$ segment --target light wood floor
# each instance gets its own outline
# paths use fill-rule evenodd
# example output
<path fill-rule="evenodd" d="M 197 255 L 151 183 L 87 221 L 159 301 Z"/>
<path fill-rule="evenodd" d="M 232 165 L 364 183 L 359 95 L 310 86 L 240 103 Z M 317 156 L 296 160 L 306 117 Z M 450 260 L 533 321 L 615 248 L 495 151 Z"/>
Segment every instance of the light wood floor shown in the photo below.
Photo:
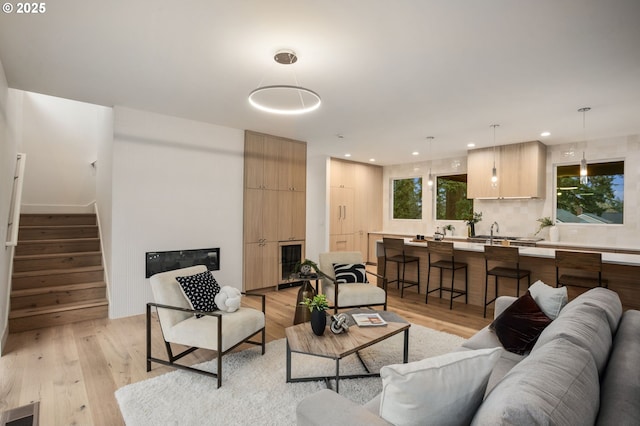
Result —
<path fill-rule="evenodd" d="M 39 400 L 41 425 L 119 425 L 124 423 L 114 396 L 114 391 L 125 385 L 163 374 L 174 369 L 154 364 L 151 372 L 146 373 L 145 334 L 145 315 L 113 320 L 95 320 L 9 335 L 5 355 L 0 358 L 0 412 Z M 389 290 L 389 308 L 411 322 L 467 338 L 491 321 L 482 317 L 482 308 L 455 302 L 453 311 L 448 310 L 448 300 L 430 297 L 428 306 L 424 302 L 424 296 L 415 294 L 415 288 L 405 290 L 405 298 L 400 299 L 396 289 Z M 284 328 L 292 324 L 298 287 L 283 290 L 267 292 L 267 337 L 269 341 L 284 337 Z M 184 361 L 194 363 L 211 359 L 214 352 L 197 351 Z M 164 356 L 164 348 L 159 338 L 155 338 L 153 349 L 154 354 Z M 154 326 L 154 335 L 158 337 L 158 327 Z M 254 299 L 245 297 L 246 303 Z"/>

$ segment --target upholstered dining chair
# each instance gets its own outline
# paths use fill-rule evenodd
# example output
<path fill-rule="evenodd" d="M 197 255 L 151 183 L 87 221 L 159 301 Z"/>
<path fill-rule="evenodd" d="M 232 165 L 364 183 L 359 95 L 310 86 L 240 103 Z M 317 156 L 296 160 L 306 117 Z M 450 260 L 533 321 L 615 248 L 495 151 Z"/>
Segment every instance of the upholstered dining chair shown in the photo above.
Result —
<path fill-rule="evenodd" d="M 375 306 L 383 306 L 383 310 L 387 310 L 387 281 L 385 277 L 366 270 L 361 252 L 328 252 L 319 254 L 319 269 L 326 275 L 322 280 L 321 292 L 325 294 L 334 307 L 334 313 L 338 313 L 338 309 Z M 372 284 L 367 282 L 365 274 L 374 275 L 382 286 Z M 339 265 L 337 271 L 335 265 Z"/>
<path fill-rule="evenodd" d="M 262 354 L 265 354 L 265 295 L 245 294 L 249 296 L 261 297 L 262 310 L 240 306 L 234 313 L 220 310 L 209 312 L 193 309 L 192 304 L 183 291 L 178 281 L 210 273 L 203 264 L 191 267 L 184 268 L 156 274 L 149 279 L 155 302 L 147 303 L 146 318 L 147 371 L 150 371 L 152 362 L 199 373 L 217 378 L 217 386 L 221 387 L 222 377 L 222 356 L 244 343 L 262 346 Z M 214 373 L 175 362 L 199 348 L 208 349 L 216 352 L 217 369 Z M 168 360 L 152 357 L 151 308 L 156 308 Z M 173 354 L 172 343 L 189 347 L 178 354 Z M 249 340 L 261 334 L 261 341 Z"/>

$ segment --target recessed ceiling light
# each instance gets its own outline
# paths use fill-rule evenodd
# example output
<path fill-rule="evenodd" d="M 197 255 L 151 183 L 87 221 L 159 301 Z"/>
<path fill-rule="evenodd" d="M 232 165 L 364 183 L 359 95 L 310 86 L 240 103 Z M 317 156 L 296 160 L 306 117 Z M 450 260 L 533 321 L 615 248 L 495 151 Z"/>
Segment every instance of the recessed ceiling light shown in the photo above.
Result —
<path fill-rule="evenodd" d="M 550 136 L 551 133 L 547 131 L 543 132 L 539 135 L 542 137 L 546 137 Z"/>
<path fill-rule="evenodd" d="M 471 142 L 467 144 L 467 148 L 468 147 L 470 148 L 475 147 L 475 143 Z"/>
<path fill-rule="evenodd" d="M 347 157 L 351 157 L 351 154 L 349 153 L 347 153 L 343 156 Z"/>
<path fill-rule="evenodd" d="M 375 162 L 376 161 L 375 158 L 370 158 L 369 161 L 371 162 Z"/>
<path fill-rule="evenodd" d="M 411 155 L 415 156 L 419 155 L 419 152 L 415 151 L 411 153 L 413 154 Z"/>

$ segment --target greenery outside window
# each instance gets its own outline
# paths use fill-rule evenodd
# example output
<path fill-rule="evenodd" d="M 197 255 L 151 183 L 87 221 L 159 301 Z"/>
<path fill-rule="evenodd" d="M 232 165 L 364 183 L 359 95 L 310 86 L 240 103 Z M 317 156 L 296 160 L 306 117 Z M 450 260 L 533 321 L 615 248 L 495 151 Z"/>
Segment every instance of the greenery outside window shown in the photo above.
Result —
<path fill-rule="evenodd" d="M 422 219 L 422 177 L 415 178 L 393 179 L 393 219 Z"/>
<path fill-rule="evenodd" d="M 557 166 L 556 196 L 556 222 L 563 223 L 610 224 L 623 224 L 624 192 L 624 161 L 613 161 L 615 162 L 592 163 L 587 166 L 588 175 L 586 181 L 581 184 L 579 165 L 571 165 Z"/>
<path fill-rule="evenodd" d="M 436 219 L 441 220 L 464 220 L 472 214 L 473 210 L 473 199 L 467 199 L 467 174 L 443 176 L 437 177 L 436 196 Z"/>

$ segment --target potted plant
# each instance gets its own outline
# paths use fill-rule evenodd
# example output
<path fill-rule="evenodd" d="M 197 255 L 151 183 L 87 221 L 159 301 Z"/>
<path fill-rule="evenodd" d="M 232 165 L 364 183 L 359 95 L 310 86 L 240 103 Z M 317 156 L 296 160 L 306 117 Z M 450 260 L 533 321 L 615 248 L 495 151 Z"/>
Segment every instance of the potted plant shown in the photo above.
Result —
<path fill-rule="evenodd" d="M 319 336 L 324 333 L 326 326 L 326 315 L 325 311 L 329 308 L 328 302 L 325 294 L 319 294 L 311 298 L 305 298 L 300 304 L 304 305 L 311 311 L 311 327 L 314 333 Z"/>
<path fill-rule="evenodd" d="M 321 277 L 327 276 L 321 271 L 316 263 L 306 258 L 303 262 L 297 262 L 294 267 L 294 271 L 303 277 L 311 275 L 315 272 Z"/>
<path fill-rule="evenodd" d="M 450 231 L 451 236 L 453 236 L 454 230 L 455 232 L 455 228 L 452 224 L 448 224 L 443 227 L 445 237 L 446 235 L 446 231 Z"/>
<path fill-rule="evenodd" d="M 550 241 L 558 241 L 558 231 L 553 220 L 549 217 L 538 218 L 537 220 L 540 224 L 538 229 L 534 235 L 536 235 L 541 232 L 544 228 L 549 227 L 549 237 Z"/>
<path fill-rule="evenodd" d="M 468 227 L 468 231 L 469 237 L 474 237 L 475 235 L 475 224 L 482 220 L 482 212 L 474 212 L 467 217 L 466 222 L 466 223 Z"/>

